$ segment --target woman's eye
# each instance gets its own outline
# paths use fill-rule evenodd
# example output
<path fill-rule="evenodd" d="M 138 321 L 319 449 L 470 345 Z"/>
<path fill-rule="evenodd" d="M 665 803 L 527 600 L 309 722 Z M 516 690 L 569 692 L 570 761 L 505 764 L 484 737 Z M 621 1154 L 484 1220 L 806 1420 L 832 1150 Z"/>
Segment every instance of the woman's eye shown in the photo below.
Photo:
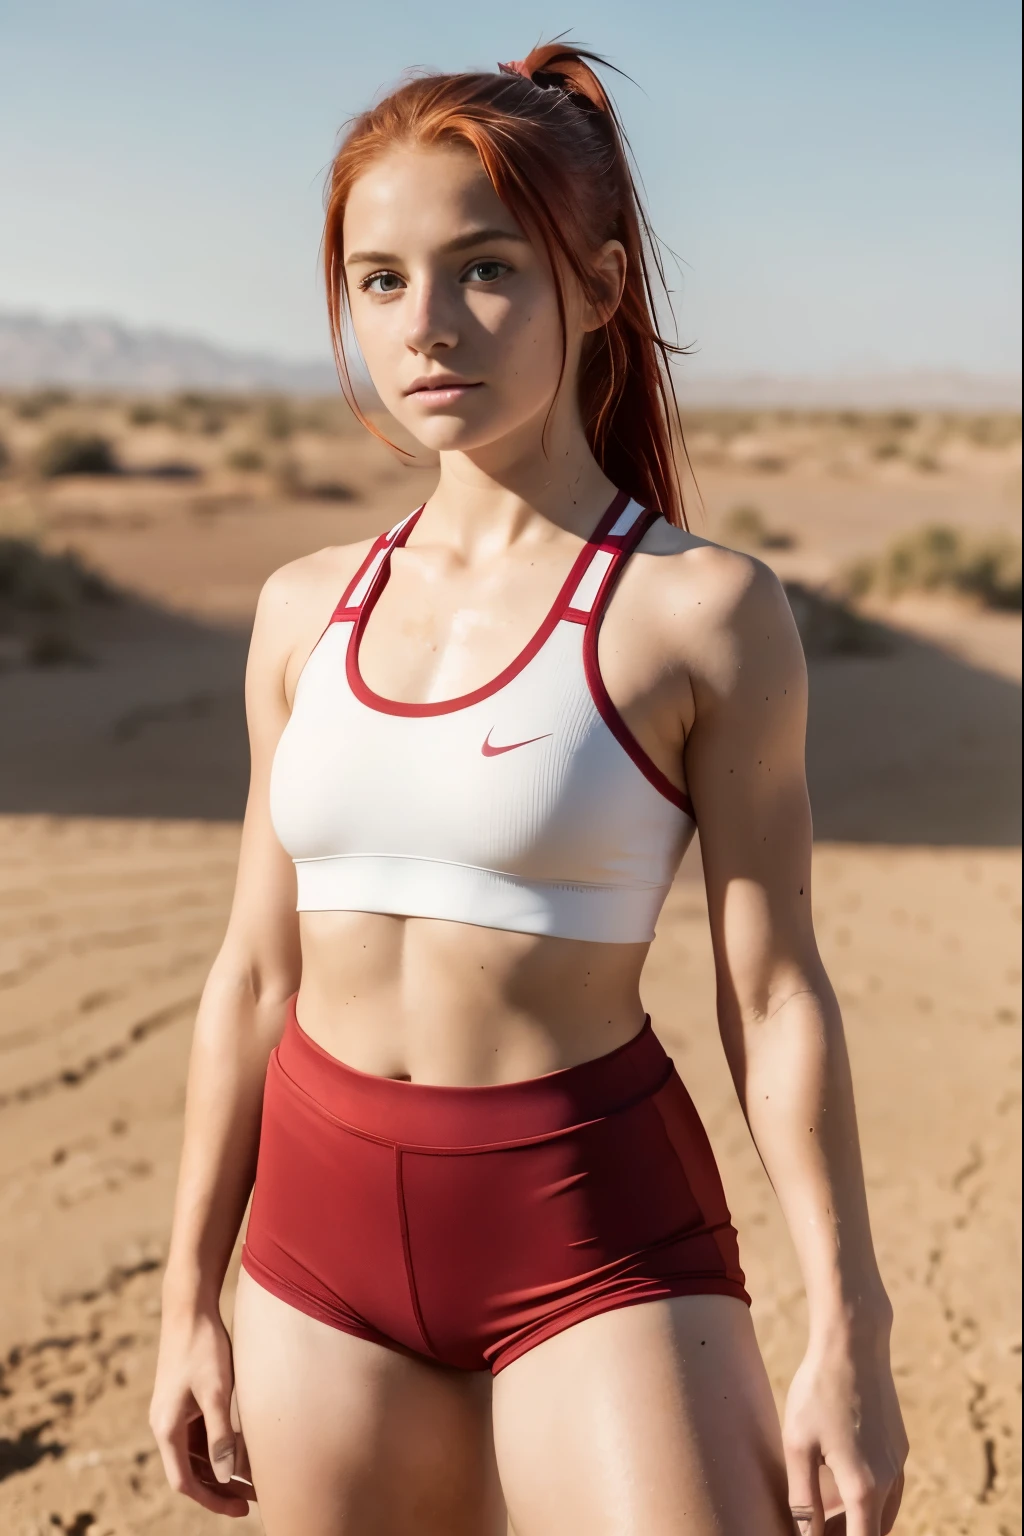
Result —
<path fill-rule="evenodd" d="M 492 283 L 505 274 L 509 269 L 505 263 L 495 260 L 482 260 L 472 264 L 463 276 L 470 279 L 485 283 Z"/>
<path fill-rule="evenodd" d="M 370 291 L 381 294 L 390 294 L 398 291 L 403 286 L 402 279 L 394 272 L 383 271 L 372 274 L 361 282 L 360 286 L 363 291 Z"/>

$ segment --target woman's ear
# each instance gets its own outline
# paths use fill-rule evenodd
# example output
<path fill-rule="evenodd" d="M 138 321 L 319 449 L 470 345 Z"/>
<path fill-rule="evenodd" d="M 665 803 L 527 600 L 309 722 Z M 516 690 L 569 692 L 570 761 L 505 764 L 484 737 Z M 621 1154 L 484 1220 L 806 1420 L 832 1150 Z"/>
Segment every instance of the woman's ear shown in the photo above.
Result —
<path fill-rule="evenodd" d="M 626 278 L 627 256 L 621 241 L 610 239 L 594 255 L 592 262 L 600 297 L 597 301 L 586 305 L 583 318 L 583 330 L 589 333 L 606 325 L 614 315 L 622 298 Z"/>

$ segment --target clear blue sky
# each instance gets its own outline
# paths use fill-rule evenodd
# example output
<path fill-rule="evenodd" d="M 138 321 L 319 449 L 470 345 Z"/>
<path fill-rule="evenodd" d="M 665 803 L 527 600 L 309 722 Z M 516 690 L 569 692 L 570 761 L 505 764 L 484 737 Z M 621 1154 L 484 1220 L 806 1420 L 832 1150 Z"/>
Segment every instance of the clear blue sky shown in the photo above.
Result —
<path fill-rule="evenodd" d="M 677 304 L 682 337 L 700 345 L 700 370 L 792 372 L 951 366 L 987 371 L 1018 371 L 1020 323 L 1019 8 L 1007 0 L 701 0 L 521 0 L 512 5 L 332 0 L 0 0 L 0 310 L 36 309 L 52 315 L 105 314 L 299 358 L 328 355 L 316 267 L 323 172 L 341 123 L 407 67 L 488 68 L 563 30 L 607 55 L 638 82 L 614 87 L 643 174 L 656 229 L 683 260 Z"/>

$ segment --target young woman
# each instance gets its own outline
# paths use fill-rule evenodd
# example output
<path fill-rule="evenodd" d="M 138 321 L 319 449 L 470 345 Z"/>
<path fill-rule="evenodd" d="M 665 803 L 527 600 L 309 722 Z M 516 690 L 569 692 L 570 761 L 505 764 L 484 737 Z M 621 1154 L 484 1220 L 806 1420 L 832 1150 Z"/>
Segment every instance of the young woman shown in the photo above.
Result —
<path fill-rule="evenodd" d="M 552 44 L 492 74 L 417 77 L 353 123 L 333 166 L 324 239 L 329 303 L 340 366 L 345 308 L 380 399 L 440 463 L 439 487 L 424 506 L 372 543 L 327 549 L 276 572 L 259 600 L 247 682 L 253 769 L 234 906 L 196 1025 L 152 1422 L 171 1483 L 212 1511 L 246 1512 L 234 1473 L 247 1453 L 267 1536 L 504 1536 L 507 1516 L 517 1536 L 821 1536 L 823 1463 L 839 1486 L 850 1536 L 881 1536 L 897 1516 L 906 1443 L 888 1361 L 890 1310 L 873 1257 L 842 1024 L 812 936 L 803 658 L 784 594 L 767 568 L 686 532 L 676 471 L 677 423 L 650 293 L 651 248 L 610 103 L 582 51 Z M 639 982 L 658 913 L 695 826 L 699 824 L 726 1052 L 755 1141 L 783 1206 L 806 1279 L 811 1332 L 781 1433 L 750 1319 L 736 1239 L 710 1148 L 692 1104 L 644 1015 Z M 231 1343 L 217 1310 L 222 1279 L 255 1180 Z M 189 1447 L 204 1424 L 215 1479 Z"/>

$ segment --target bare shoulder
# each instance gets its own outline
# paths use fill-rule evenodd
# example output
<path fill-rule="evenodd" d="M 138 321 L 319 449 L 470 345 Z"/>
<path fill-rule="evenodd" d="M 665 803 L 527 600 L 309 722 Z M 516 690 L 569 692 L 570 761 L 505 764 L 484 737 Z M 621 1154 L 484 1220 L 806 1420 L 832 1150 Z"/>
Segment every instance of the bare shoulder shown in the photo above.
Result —
<path fill-rule="evenodd" d="M 703 617 L 708 623 L 723 624 L 743 623 L 749 613 L 788 604 L 781 584 L 773 571 L 760 560 L 659 520 L 648 532 L 639 545 L 639 554 L 656 557 L 644 562 L 652 594 L 684 601 L 687 606 L 705 610 Z"/>
<path fill-rule="evenodd" d="M 644 574 L 644 598 L 651 603 L 651 612 L 671 649 L 680 653 L 694 677 L 716 678 L 720 685 L 742 666 L 749 674 L 769 670 L 802 670 L 802 651 L 793 616 L 781 581 L 765 562 L 659 520 L 646 534 L 639 547 Z"/>
<path fill-rule="evenodd" d="M 247 673 L 249 694 L 269 688 L 276 697 L 282 689 L 289 699 L 295 677 L 328 624 L 340 597 L 375 541 L 372 537 L 349 545 L 332 546 L 307 554 L 278 568 L 267 578 L 260 593 L 252 632 Z"/>
<path fill-rule="evenodd" d="M 349 545 L 329 546 L 302 556 L 276 569 L 267 579 L 261 591 L 257 611 L 258 619 L 282 622 L 308 613 L 311 607 L 333 595 L 334 605 L 374 543 L 372 537 Z"/>
<path fill-rule="evenodd" d="M 271 649 L 288 652 L 302 643 L 309 629 L 319 624 L 319 632 L 328 621 L 339 599 L 375 541 L 371 537 L 348 545 L 330 546 L 300 557 L 276 569 L 265 581 L 258 600 L 253 635 L 253 645 L 268 645 Z"/>

